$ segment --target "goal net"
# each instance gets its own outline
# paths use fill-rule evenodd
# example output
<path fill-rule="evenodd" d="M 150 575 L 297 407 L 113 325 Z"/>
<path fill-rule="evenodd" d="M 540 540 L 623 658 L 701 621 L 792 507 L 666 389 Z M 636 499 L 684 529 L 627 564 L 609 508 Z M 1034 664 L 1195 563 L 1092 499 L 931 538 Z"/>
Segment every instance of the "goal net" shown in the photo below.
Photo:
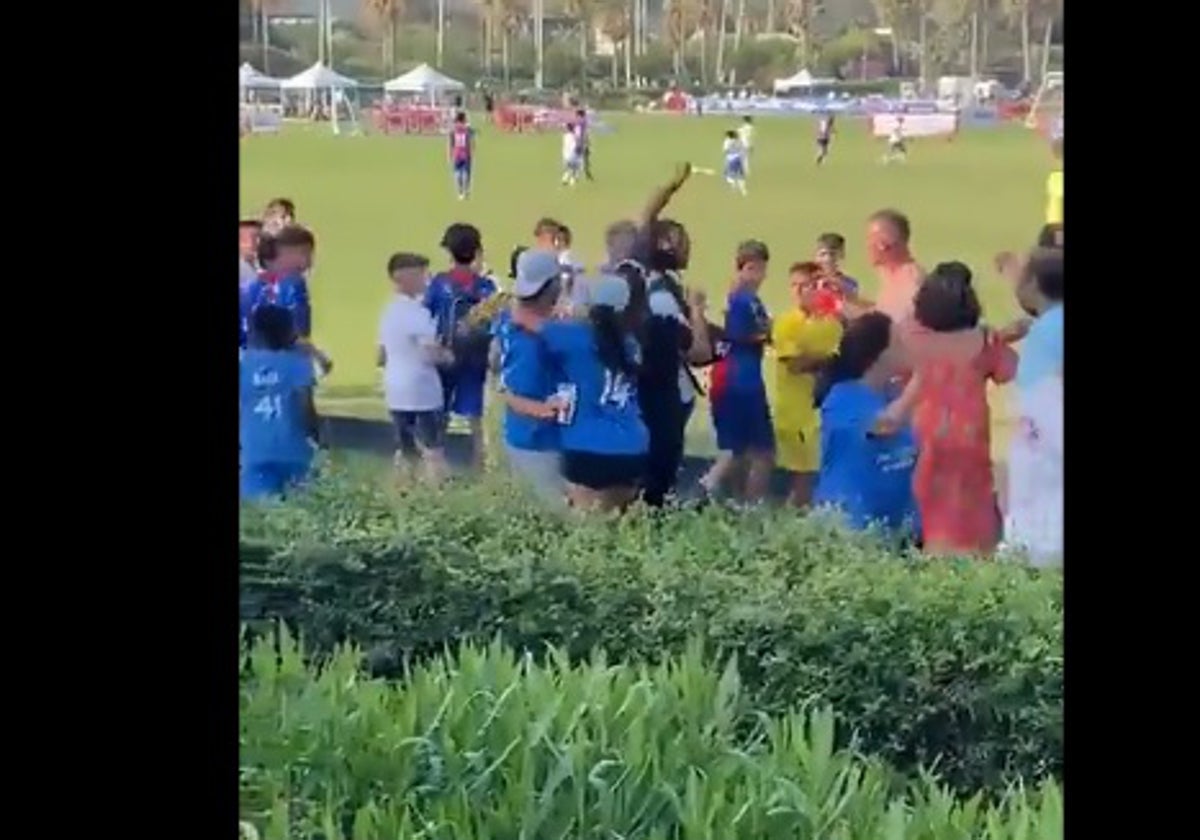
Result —
<path fill-rule="evenodd" d="M 1048 137 L 1061 133 L 1064 98 L 1064 74 L 1060 71 L 1054 71 L 1046 74 L 1036 94 L 1026 120 L 1027 126 L 1038 130 Z"/>

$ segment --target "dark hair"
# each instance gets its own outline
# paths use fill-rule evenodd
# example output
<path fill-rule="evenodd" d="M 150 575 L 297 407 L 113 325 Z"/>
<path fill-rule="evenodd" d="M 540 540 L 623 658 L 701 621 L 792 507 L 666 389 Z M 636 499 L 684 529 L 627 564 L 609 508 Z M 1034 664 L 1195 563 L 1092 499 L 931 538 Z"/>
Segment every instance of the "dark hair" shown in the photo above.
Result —
<path fill-rule="evenodd" d="M 729 130 L 725 132 L 726 138 L 731 139 L 737 139 L 737 134 L 735 130 Z"/>
<path fill-rule="evenodd" d="M 454 263 L 458 265 L 468 265 L 475 260 L 482 248 L 482 239 L 480 231 L 475 226 L 465 223 L 453 223 L 446 229 L 440 243 L 449 253 Z"/>
<path fill-rule="evenodd" d="M 588 310 L 588 317 L 593 329 L 597 354 L 603 367 L 615 374 L 622 374 L 631 379 L 637 378 L 638 368 L 628 351 L 627 338 L 630 333 L 625 319 L 613 307 L 592 305 Z"/>
<path fill-rule="evenodd" d="M 872 310 L 849 322 L 843 333 L 836 353 L 818 375 L 814 395 L 814 402 L 819 408 L 834 385 L 859 379 L 873 366 L 887 349 L 891 341 L 892 319 L 885 313 Z"/>
<path fill-rule="evenodd" d="M 417 268 L 427 268 L 430 262 L 428 258 L 422 255 L 409 252 L 399 252 L 392 255 L 387 262 L 387 272 L 390 275 L 402 270 Z"/>
<path fill-rule="evenodd" d="M 892 209 L 884 209 L 876 212 L 870 216 L 870 221 L 878 221 L 886 223 L 894 230 L 901 241 L 907 244 L 911 237 L 911 225 L 909 219 L 900 211 Z"/>
<path fill-rule="evenodd" d="M 290 216 L 294 218 L 296 214 L 296 208 L 295 204 L 291 199 L 285 198 L 275 198 L 268 202 L 266 206 L 267 211 L 274 209 L 282 209 Z"/>
<path fill-rule="evenodd" d="M 575 111 L 576 116 L 581 117 L 586 117 L 586 110 L 581 107 Z"/>
<path fill-rule="evenodd" d="M 517 245 L 510 254 L 508 279 L 516 280 L 517 275 L 517 268 L 518 262 L 522 254 L 528 250 L 527 246 L 521 245 Z"/>
<path fill-rule="evenodd" d="M 1042 295 L 1051 301 L 1062 302 L 1064 298 L 1063 276 L 1064 256 L 1061 248 L 1038 248 L 1031 253 L 1025 269 L 1027 276 L 1033 279 Z"/>
<path fill-rule="evenodd" d="M 758 240 L 746 240 L 738 245 L 735 259 L 736 267 L 740 269 L 750 262 L 768 262 L 770 258 L 769 250 L 766 244 Z"/>
<path fill-rule="evenodd" d="M 969 268 L 960 261 L 938 263 L 919 287 L 914 300 L 914 313 L 918 322 L 928 329 L 938 332 L 951 332 L 977 327 L 981 317 L 981 305 L 971 284 L 972 274 Z"/>
<path fill-rule="evenodd" d="M 1063 225 L 1060 223 L 1051 223 L 1043 226 L 1039 233 L 1037 241 L 1037 246 L 1041 248 L 1063 248 Z"/>
<path fill-rule="evenodd" d="M 817 239 L 818 247 L 841 252 L 844 252 L 846 243 L 844 236 L 839 233 L 822 233 Z"/>
<path fill-rule="evenodd" d="M 753 117 L 749 115 L 747 115 L 743 117 L 743 121 L 746 123 L 752 123 L 753 121 Z"/>
<path fill-rule="evenodd" d="M 632 261 L 623 261 L 613 268 L 613 273 L 625 280 L 629 290 L 629 301 L 623 314 L 626 329 L 642 343 L 645 328 L 650 316 L 649 301 L 649 292 L 645 274 L 640 265 Z"/>
<path fill-rule="evenodd" d="M 265 268 L 278 257 L 278 249 L 275 237 L 264 235 L 259 240 L 256 251 L 256 257 L 259 265 Z"/>
<path fill-rule="evenodd" d="M 462 111 L 458 111 L 455 115 L 454 120 L 458 124 L 465 123 L 467 118 L 466 113 Z"/>
<path fill-rule="evenodd" d="M 253 344 L 272 350 L 283 350 L 293 346 L 295 339 L 295 332 L 292 314 L 287 308 L 271 304 L 265 304 L 257 307 L 252 313 L 250 334 Z"/>
<path fill-rule="evenodd" d="M 681 263 L 678 245 L 682 242 L 690 242 L 689 234 L 683 224 L 671 219 L 656 219 L 651 224 L 648 232 L 651 240 L 651 247 L 646 266 L 650 271 L 659 272 L 677 271 L 687 267 Z"/>
<path fill-rule="evenodd" d="M 280 249 L 285 248 L 304 247 L 315 248 L 315 236 L 307 229 L 298 225 L 288 225 L 278 232 L 274 237 L 276 245 Z"/>
<path fill-rule="evenodd" d="M 568 246 L 572 244 L 572 233 L 568 226 L 559 223 L 556 235 L 559 240 Z"/>

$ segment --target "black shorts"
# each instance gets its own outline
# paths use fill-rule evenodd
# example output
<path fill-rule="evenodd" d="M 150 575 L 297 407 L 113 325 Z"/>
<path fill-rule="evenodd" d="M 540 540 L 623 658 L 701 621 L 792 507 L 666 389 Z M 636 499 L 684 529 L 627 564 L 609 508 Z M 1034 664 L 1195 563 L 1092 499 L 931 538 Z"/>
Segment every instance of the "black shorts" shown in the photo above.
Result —
<path fill-rule="evenodd" d="M 904 140 L 903 141 L 890 143 L 890 151 L 895 152 L 902 153 L 906 153 L 906 148 Z"/>
<path fill-rule="evenodd" d="M 398 450 L 408 457 L 417 457 L 422 450 L 439 449 L 443 447 L 446 428 L 445 413 L 439 410 L 427 411 L 390 411 L 396 433 Z"/>
<path fill-rule="evenodd" d="M 593 490 L 603 490 L 621 487 L 636 487 L 645 471 L 646 461 L 645 455 L 622 455 L 602 454 L 572 451 L 564 451 L 562 457 L 562 469 L 564 478 L 567 482 Z"/>
<path fill-rule="evenodd" d="M 817 137 L 817 145 L 822 148 L 826 148 L 830 143 L 830 139 L 827 137 Z"/>

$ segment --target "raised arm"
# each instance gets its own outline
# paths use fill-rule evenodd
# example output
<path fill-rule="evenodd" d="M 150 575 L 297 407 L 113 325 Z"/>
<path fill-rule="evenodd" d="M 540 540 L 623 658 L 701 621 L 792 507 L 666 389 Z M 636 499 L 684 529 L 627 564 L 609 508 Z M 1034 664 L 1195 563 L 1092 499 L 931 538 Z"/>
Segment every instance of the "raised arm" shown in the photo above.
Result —
<path fill-rule="evenodd" d="M 691 163 L 682 163 L 678 167 L 674 176 L 671 181 L 655 190 L 645 206 L 639 219 L 639 226 L 644 229 L 657 220 L 660 214 L 666 207 L 676 192 L 680 189 L 690 176 L 691 172 Z"/>

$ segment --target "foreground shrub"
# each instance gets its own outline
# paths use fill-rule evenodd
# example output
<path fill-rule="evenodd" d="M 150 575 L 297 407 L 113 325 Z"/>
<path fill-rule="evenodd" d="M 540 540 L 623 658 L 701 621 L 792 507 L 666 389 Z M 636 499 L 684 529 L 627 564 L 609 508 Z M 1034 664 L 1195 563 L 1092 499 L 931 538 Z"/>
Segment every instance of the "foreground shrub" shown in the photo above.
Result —
<path fill-rule="evenodd" d="M 947 782 L 963 790 L 1002 787 L 1011 777 L 1037 778 L 1062 772 L 1062 661 L 1061 576 L 997 563 L 935 561 L 898 557 L 862 535 L 846 535 L 829 523 L 782 512 L 732 513 L 719 510 L 582 522 L 543 515 L 504 486 L 455 487 L 440 493 L 420 492 L 398 500 L 363 485 L 333 481 L 283 507 L 244 516 L 241 548 L 242 618 L 257 629 L 283 618 L 320 654 L 350 640 L 365 650 L 372 673 L 397 676 L 406 661 L 420 661 L 466 639 L 486 642 L 498 636 L 514 648 L 539 655 L 552 644 L 576 662 L 602 649 L 615 662 L 653 662 L 683 650 L 689 637 L 704 636 L 712 656 L 735 656 L 743 683 L 756 708 L 779 715 L 811 701 L 831 705 L 866 750 L 905 770 L 934 766 Z"/>
<path fill-rule="evenodd" d="M 1016 792 L 987 807 L 978 796 L 964 803 L 926 779 L 897 791 L 893 776 L 881 764 L 835 748 L 833 715 L 827 711 L 772 717 L 751 714 L 732 666 L 722 676 L 706 668 L 695 649 L 676 661 L 655 667 L 609 666 L 601 659 L 573 668 L 564 653 L 553 651 L 541 668 L 495 644 L 485 651 L 465 646 L 455 657 L 435 658 L 395 684 L 363 677 L 358 652 L 342 648 L 318 673 L 305 665 L 298 649 L 286 642 L 280 659 L 268 643 L 255 647 L 241 689 L 241 816 L 268 838 L 517 838 L 758 838 L 805 837 L 939 840 L 943 838 L 1062 838 L 1062 799 L 1053 782 L 1031 795 Z M 753 722 L 747 737 L 736 725 L 748 717 Z"/>

